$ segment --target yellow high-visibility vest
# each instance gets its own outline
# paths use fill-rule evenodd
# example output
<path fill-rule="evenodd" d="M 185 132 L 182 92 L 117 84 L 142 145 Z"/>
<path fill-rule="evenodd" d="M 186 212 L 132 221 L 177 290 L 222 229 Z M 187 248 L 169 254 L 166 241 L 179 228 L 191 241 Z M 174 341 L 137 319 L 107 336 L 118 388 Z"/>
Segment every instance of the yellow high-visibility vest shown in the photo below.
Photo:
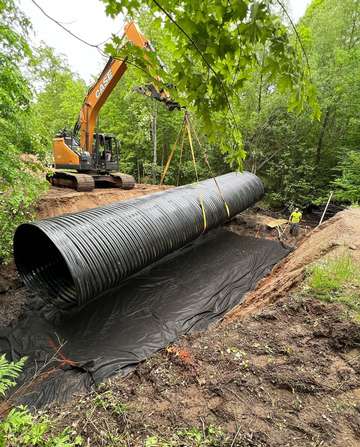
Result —
<path fill-rule="evenodd" d="M 296 212 L 295 211 L 291 214 L 290 218 L 290 222 L 293 223 L 298 223 L 300 222 L 302 217 L 302 213 L 300 211 Z"/>

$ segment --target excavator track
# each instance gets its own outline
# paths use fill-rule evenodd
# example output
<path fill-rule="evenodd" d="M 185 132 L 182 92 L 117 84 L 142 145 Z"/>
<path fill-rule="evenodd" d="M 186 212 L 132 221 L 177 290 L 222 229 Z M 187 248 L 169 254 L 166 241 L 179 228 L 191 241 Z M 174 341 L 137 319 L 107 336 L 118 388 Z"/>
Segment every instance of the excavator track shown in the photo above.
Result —
<path fill-rule="evenodd" d="M 74 189 L 79 192 L 87 192 L 92 191 L 95 187 L 95 183 L 94 179 L 91 175 L 75 173 L 71 172 L 60 171 L 56 171 L 49 179 L 52 185 L 58 187 L 63 187 L 70 188 Z"/>
<path fill-rule="evenodd" d="M 126 174 L 118 172 L 114 173 L 111 173 L 111 176 L 114 181 L 116 187 L 121 188 L 125 190 L 129 190 L 134 188 L 135 184 L 135 180 L 133 176 Z"/>

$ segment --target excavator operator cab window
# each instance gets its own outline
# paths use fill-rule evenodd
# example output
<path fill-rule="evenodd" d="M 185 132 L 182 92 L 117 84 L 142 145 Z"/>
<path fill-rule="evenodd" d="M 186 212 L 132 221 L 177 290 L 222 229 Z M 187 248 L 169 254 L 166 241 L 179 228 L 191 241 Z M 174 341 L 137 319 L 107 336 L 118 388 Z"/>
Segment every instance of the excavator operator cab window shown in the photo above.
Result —
<path fill-rule="evenodd" d="M 94 137 L 94 157 L 97 167 L 105 170 L 110 169 L 117 169 L 118 157 L 119 154 L 118 143 L 115 137 L 112 135 L 101 134 L 97 133 Z"/>
<path fill-rule="evenodd" d="M 105 137 L 104 144 L 104 155 L 105 161 L 110 162 L 112 158 L 112 138 L 110 137 Z"/>

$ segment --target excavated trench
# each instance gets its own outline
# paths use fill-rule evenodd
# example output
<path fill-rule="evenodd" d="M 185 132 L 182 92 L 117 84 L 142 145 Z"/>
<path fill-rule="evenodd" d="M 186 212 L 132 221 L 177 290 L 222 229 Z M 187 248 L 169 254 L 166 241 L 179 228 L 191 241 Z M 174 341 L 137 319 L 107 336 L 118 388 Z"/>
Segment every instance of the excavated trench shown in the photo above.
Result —
<path fill-rule="evenodd" d="M 38 407 L 55 400 L 66 401 L 76 392 L 85 391 L 113 374 L 124 373 L 183 334 L 204 329 L 242 301 L 243 296 L 283 258 L 290 252 L 276 241 L 241 236 L 218 227 L 259 200 L 263 193 L 262 182 L 250 173 L 232 173 L 217 178 L 222 195 L 213 180 L 206 181 L 103 207 L 23 225 L 17 230 L 14 241 L 15 260 L 20 274 L 27 286 L 38 293 L 20 321 L 4 332 L 0 338 L 0 349 L 14 360 L 25 355 L 29 358 L 21 382 L 27 384 L 14 400 Z"/>

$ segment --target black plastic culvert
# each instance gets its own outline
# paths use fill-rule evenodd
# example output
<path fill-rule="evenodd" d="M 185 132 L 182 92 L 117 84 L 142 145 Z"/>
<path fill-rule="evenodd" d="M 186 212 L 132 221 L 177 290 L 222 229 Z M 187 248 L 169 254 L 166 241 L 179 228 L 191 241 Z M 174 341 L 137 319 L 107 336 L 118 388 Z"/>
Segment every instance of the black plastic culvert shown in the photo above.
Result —
<path fill-rule="evenodd" d="M 199 183 L 176 188 L 123 202 L 119 202 L 81 212 L 43 220 L 19 226 L 14 237 L 14 258 L 20 275 L 27 285 L 67 305 L 83 305 L 107 290 L 117 286 L 126 278 L 170 253 L 192 241 L 204 232 L 204 221 L 200 201 L 204 204 L 208 230 L 216 227 L 228 220 L 224 202 L 212 178 Z M 251 206 L 262 197 L 264 190 L 261 180 L 250 172 L 230 173 L 216 178 L 223 195 L 228 205 L 231 217 Z"/>

